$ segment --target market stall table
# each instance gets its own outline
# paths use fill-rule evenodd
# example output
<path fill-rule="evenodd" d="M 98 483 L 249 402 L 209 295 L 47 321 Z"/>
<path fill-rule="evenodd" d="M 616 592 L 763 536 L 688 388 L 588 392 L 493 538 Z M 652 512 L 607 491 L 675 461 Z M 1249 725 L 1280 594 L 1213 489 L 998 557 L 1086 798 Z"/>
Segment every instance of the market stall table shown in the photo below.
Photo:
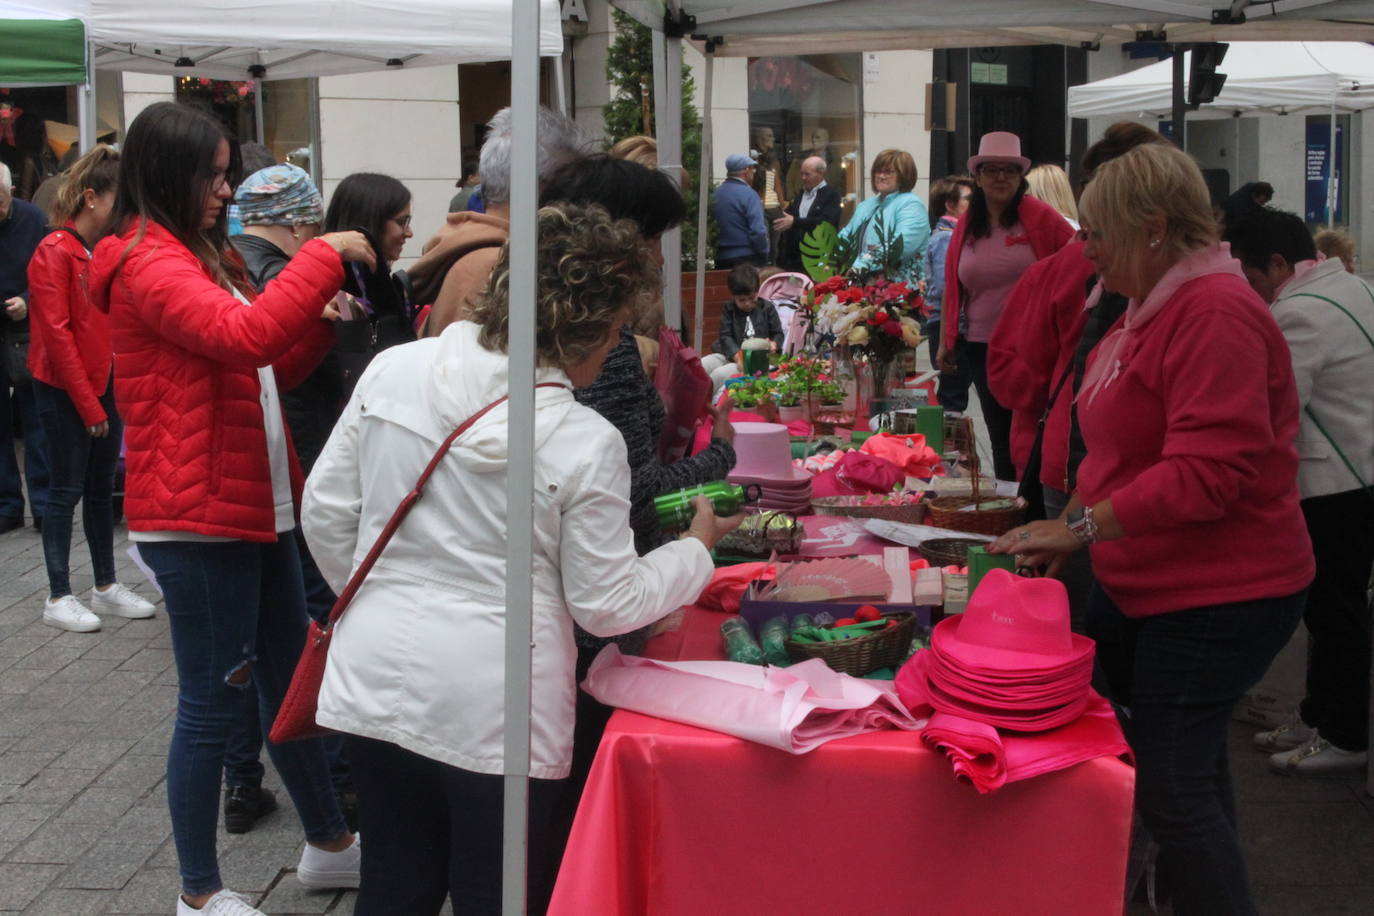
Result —
<path fill-rule="evenodd" d="M 1013 914 L 1112 914 L 1121 912 L 1132 813 L 1133 769 L 1117 759 L 1103 758 L 983 794 L 954 781 L 948 761 L 923 747 L 916 733 L 888 731 L 837 740 L 799 757 L 717 733 L 619 710 L 608 725 L 581 802 L 550 909 L 553 914 L 724 916 L 728 914 Z M 690 607 L 681 627 L 650 642 L 645 654 L 669 660 L 723 657 L 717 629 L 724 615 Z"/>

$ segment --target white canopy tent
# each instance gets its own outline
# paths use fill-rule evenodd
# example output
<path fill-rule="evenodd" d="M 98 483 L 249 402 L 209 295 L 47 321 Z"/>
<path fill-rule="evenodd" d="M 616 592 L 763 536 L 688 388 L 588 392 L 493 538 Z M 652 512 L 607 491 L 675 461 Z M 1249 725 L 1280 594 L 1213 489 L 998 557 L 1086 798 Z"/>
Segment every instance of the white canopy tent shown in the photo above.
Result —
<path fill-rule="evenodd" d="M 1330 113 L 1331 121 L 1330 150 L 1335 151 L 1336 114 L 1374 107 L 1374 46 L 1356 42 L 1237 42 L 1230 47 L 1218 71 L 1226 74 L 1226 83 L 1214 101 L 1203 105 L 1189 116 L 1202 119 L 1310 112 Z M 1068 113 L 1074 117 L 1111 116 L 1169 118 L 1172 98 L 1172 62 L 1163 61 L 1133 71 L 1068 89 Z M 1334 223 L 1336 197 L 1341 179 L 1334 169 L 1334 155 L 1327 172 L 1327 223 Z"/>
<path fill-rule="evenodd" d="M 1374 106 L 1374 47 L 1360 42 L 1241 42 L 1232 44 L 1218 70 L 1228 78 L 1215 100 L 1190 113 L 1190 118 L 1228 118 L 1238 115 L 1285 114 L 1306 111 L 1355 111 Z M 1172 69 L 1168 60 L 1115 76 L 1068 89 L 1068 112 L 1071 117 L 1125 116 L 1171 117 Z"/>
<path fill-rule="evenodd" d="M 1292 40 L 1374 40 L 1374 0 L 1277 0 L 1261 3 L 1244 0 L 1019 0 L 961 0 L 957 4 L 893 3 L 888 0 L 611 0 L 612 4 L 654 31 L 656 101 L 672 105 L 677 92 L 664 90 L 665 80 L 675 87 L 680 79 L 681 41 L 689 38 L 705 53 L 702 171 L 699 192 L 699 221 L 703 223 L 710 189 L 712 70 L 714 56 L 768 56 L 904 49 L 1039 44 L 1096 45 L 1136 41 L 1144 31 L 1156 40 L 1174 42 Z M 678 168 L 681 147 L 679 110 L 660 106 L 655 123 L 660 145 L 660 167 Z M 666 234 L 665 319 L 674 326 L 680 321 L 680 260 L 669 255 L 680 243 L 675 230 Z M 694 346 L 700 351 L 704 309 L 705 231 L 698 231 Z"/>

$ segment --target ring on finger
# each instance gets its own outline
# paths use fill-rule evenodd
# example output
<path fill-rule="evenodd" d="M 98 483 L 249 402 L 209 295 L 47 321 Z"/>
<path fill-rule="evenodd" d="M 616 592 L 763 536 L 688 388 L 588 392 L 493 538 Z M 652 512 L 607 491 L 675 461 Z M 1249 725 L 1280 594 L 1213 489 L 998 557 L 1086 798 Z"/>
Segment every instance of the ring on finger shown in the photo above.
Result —
<path fill-rule="evenodd" d="M 1018 536 L 1020 540 L 1025 541 L 1030 539 L 1031 535 L 1029 531 L 1024 529 L 1019 532 Z"/>

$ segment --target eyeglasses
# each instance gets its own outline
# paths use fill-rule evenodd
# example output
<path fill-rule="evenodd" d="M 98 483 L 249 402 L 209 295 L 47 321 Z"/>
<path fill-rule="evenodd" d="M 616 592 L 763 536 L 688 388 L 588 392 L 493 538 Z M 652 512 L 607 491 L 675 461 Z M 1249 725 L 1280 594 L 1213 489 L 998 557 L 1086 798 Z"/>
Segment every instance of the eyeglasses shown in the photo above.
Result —
<path fill-rule="evenodd" d="M 404 231 L 410 227 L 412 218 L 410 214 L 403 217 L 395 217 L 389 218 L 391 222 L 393 222 Z"/>
<path fill-rule="evenodd" d="M 1019 165 L 1009 164 L 1004 165 L 988 164 L 981 164 L 978 170 L 980 174 L 989 177 L 1018 177 L 1022 171 Z"/>
<path fill-rule="evenodd" d="M 872 173 L 874 177 L 887 176 L 894 176 L 898 173 L 893 169 L 887 168 L 875 169 Z"/>

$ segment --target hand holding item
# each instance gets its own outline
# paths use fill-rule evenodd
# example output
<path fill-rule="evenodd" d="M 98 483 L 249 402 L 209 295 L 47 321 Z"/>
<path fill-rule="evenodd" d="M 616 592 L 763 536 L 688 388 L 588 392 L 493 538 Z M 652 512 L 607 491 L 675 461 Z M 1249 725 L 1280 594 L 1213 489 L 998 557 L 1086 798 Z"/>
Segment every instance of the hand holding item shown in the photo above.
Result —
<path fill-rule="evenodd" d="M 21 321 L 27 316 L 28 308 L 24 300 L 21 297 L 15 296 L 5 300 L 5 311 L 8 318 L 14 321 Z"/>
<path fill-rule="evenodd" d="M 733 400 L 727 394 L 717 406 L 707 408 L 713 420 L 712 437 L 720 439 L 733 444 L 735 436 L 733 426 L 730 421 L 730 415 L 734 408 Z"/>
<path fill-rule="evenodd" d="M 376 269 L 376 254 L 364 234 L 355 230 L 327 233 L 319 237 L 334 248 L 345 262 L 358 262 L 366 265 L 370 271 Z"/>
<path fill-rule="evenodd" d="M 710 498 L 700 494 L 693 501 L 696 511 L 687 533 L 687 537 L 694 537 L 701 541 L 708 549 L 713 549 L 718 541 L 726 534 L 738 527 L 743 520 L 744 516 L 743 512 L 724 518 L 716 516 Z"/>
<path fill-rule="evenodd" d="M 332 321 L 339 320 L 341 316 L 335 304 L 335 300 L 331 299 L 325 305 L 321 315 L 321 320 Z"/>
<path fill-rule="evenodd" d="M 1036 569 L 1043 566 L 1048 567 L 1047 573 L 1052 576 L 1062 564 L 1064 556 L 1081 548 L 1084 544 L 1067 526 L 1063 521 L 1037 521 L 1015 528 L 1001 536 L 986 549 L 989 554 L 1016 554 L 1018 567 Z"/>

